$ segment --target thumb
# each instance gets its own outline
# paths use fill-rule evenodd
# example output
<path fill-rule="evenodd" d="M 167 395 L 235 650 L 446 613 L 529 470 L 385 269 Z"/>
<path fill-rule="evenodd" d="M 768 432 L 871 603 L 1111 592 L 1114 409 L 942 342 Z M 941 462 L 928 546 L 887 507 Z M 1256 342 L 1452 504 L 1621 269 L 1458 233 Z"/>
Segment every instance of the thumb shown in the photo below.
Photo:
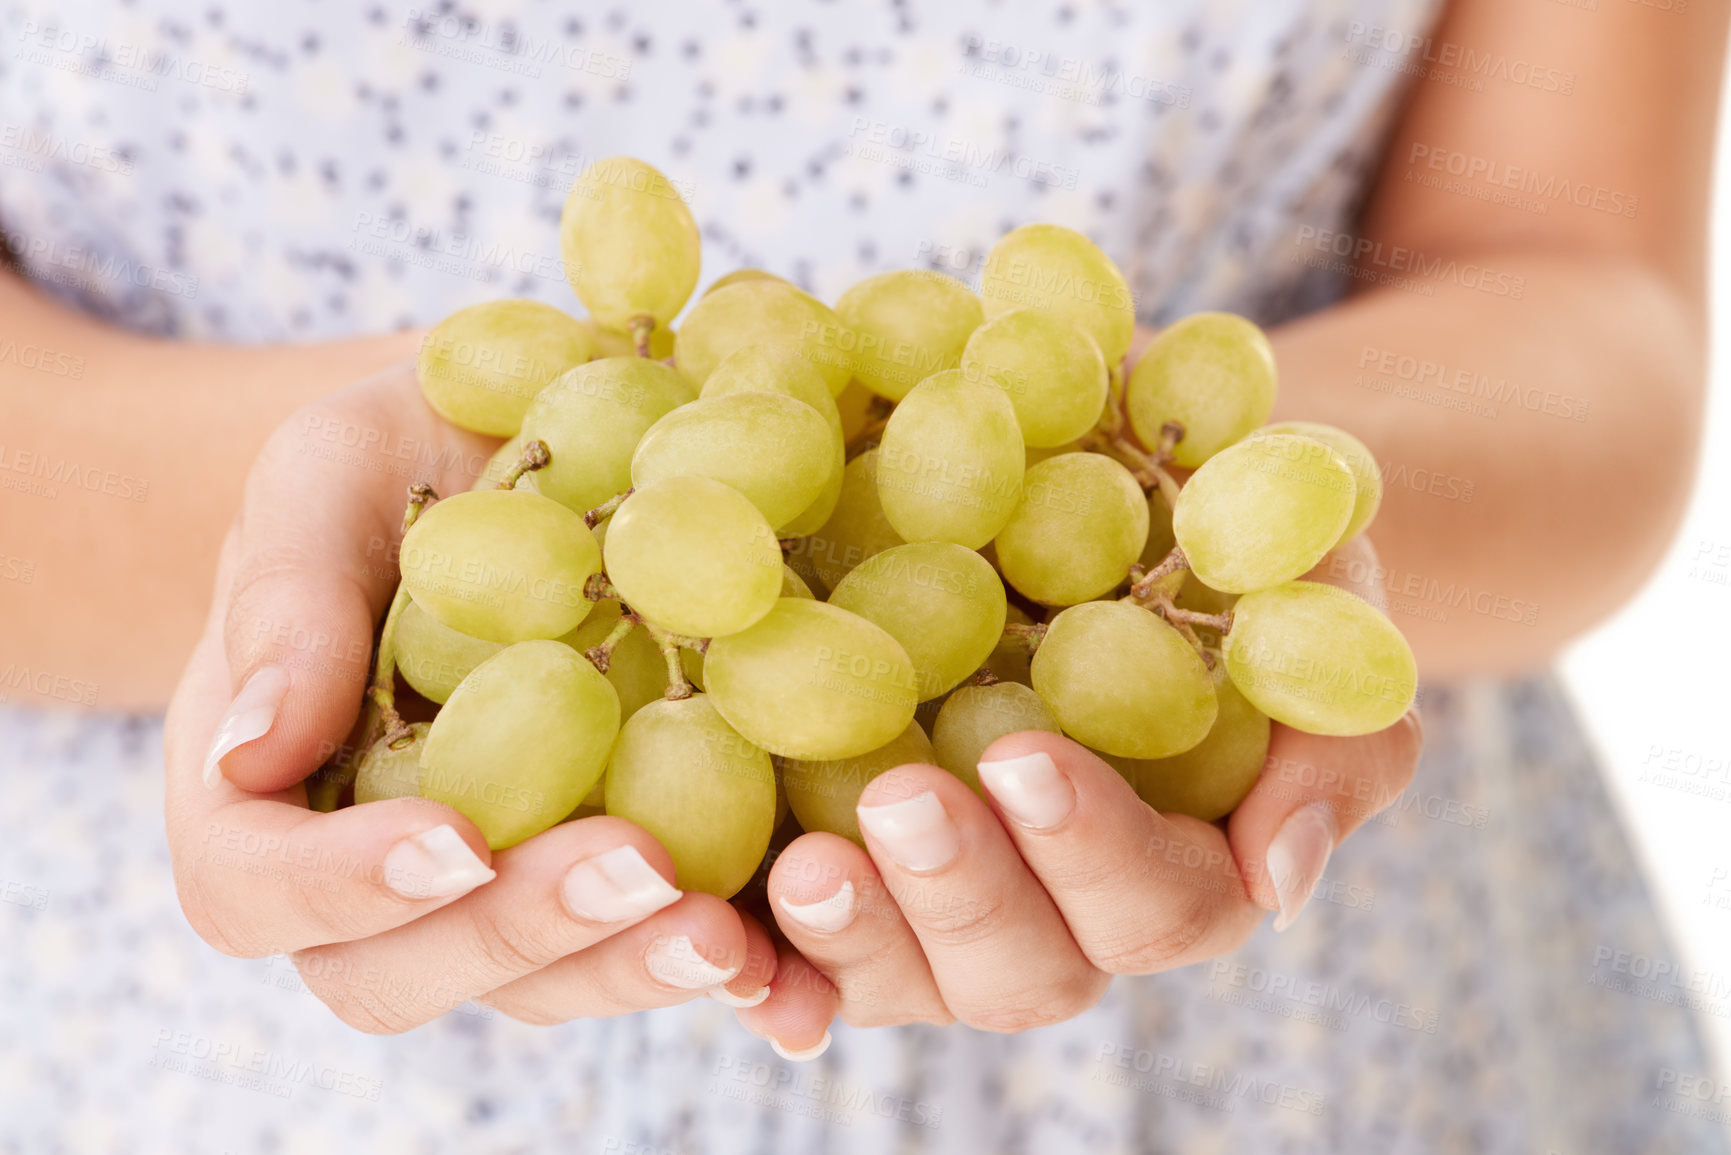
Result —
<path fill-rule="evenodd" d="M 427 432 L 419 404 L 368 404 L 351 391 L 315 404 L 282 425 L 267 443 L 247 479 L 231 585 L 218 593 L 232 700 L 218 724 L 202 766 L 206 784 L 215 787 L 223 778 L 252 793 L 279 791 L 303 780 L 339 749 L 355 725 L 370 672 L 374 632 L 397 582 L 396 556 L 409 484 L 414 481 L 467 488 L 466 471 L 435 466 L 470 459 L 485 462 L 486 443 L 455 430 Z M 431 468 L 406 470 L 400 462 L 370 460 L 365 453 L 320 453 L 332 425 L 360 430 L 353 440 L 389 447 L 428 437 L 457 445 Z"/>

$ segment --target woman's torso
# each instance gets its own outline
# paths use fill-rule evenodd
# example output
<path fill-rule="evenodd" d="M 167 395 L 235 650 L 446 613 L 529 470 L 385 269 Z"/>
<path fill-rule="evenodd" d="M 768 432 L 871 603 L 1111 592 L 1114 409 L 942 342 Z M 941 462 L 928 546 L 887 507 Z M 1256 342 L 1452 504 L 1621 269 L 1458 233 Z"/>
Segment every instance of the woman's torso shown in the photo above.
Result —
<path fill-rule="evenodd" d="M 1355 205 L 1401 80 L 1398 56 L 1360 57 L 1370 28 L 1425 29 L 1437 0 L 1212 0 L 1195 3 L 691 4 L 646 7 L 519 3 L 466 8 L 14 0 L 0 98 L 10 122 L 0 145 L 0 206 L 7 233 L 30 276 L 125 324 L 182 336 L 244 341 L 317 339 L 433 321 L 460 306 L 499 295 L 528 295 L 576 309 L 560 262 L 555 229 L 566 190 L 588 161 L 624 152 L 653 162 L 686 194 L 705 235 L 705 282 L 738 266 L 765 266 L 832 300 L 855 279 L 888 268 L 931 266 L 972 280 L 987 248 L 1004 230 L 1029 220 L 1052 220 L 1086 231 L 1125 268 L 1145 320 L 1213 306 L 1269 317 L 1294 306 L 1299 229 L 1340 227 Z"/>

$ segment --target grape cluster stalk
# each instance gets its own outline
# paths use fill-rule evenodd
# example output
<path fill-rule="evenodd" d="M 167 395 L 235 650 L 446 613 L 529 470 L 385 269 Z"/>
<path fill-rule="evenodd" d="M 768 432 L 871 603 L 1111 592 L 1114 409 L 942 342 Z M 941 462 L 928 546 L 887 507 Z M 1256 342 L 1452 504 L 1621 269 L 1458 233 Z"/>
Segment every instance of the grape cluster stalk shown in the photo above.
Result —
<path fill-rule="evenodd" d="M 457 807 L 500 849 L 564 821 L 604 812 L 640 823 L 669 849 L 681 887 L 731 897 L 752 881 L 775 840 L 818 829 L 860 841 L 854 806 L 871 778 L 905 762 L 933 762 L 978 791 L 977 761 L 995 739 L 1025 729 L 1067 734 L 1115 766 L 1146 805 L 1211 821 L 1230 815 L 1262 770 L 1274 721 L 1318 734 L 1362 734 L 1393 724 L 1416 694 L 1416 666 L 1400 631 L 1364 600 L 1301 576 L 1373 521 L 1382 478 L 1367 448 L 1343 429 L 1312 423 L 1267 424 L 1278 386 L 1272 349 L 1253 322 L 1225 313 L 1197 313 L 1165 328 L 1126 372 L 1135 315 L 1123 274 L 1087 237 L 1056 224 L 1022 225 L 988 252 L 978 290 L 931 270 L 886 271 L 855 284 L 831 306 L 767 270 L 737 269 L 690 301 L 701 271 L 701 238 L 673 182 L 641 160 L 611 157 L 581 174 L 561 216 L 560 247 L 585 319 L 527 299 L 481 303 L 446 317 L 423 342 L 416 369 L 426 401 L 453 425 L 506 439 L 472 489 L 439 498 L 424 484 L 410 489 L 400 553 L 400 583 L 381 627 L 356 758 L 321 775 L 309 796 L 321 809 L 416 794 Z"/>

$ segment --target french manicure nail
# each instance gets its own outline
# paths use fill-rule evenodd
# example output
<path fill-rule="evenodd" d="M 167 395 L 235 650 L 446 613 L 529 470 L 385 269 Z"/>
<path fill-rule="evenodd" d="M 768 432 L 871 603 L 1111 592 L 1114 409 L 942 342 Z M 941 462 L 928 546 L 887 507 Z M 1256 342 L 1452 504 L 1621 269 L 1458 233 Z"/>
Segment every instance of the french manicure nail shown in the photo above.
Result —
<path fill-rule="evenodd" d="M 978 767 L 980 778 L 989 793 L 1016 822 L 1035 831 L 1056 827 L 1075 809 L 1076 797 L 1074 787 L 1046 753 L 1037 751 L 1017 758 L 979 762 Z"/>
<path fill-rule="evenodd" d="M 401 840 L 390 849 L 384 860 L 385 883 L 392 889 L 406 896 L 418 898 L 446 897 L 468 892 L 496 877 L 496 872 L 485 865 L 451 825 L 438 826 Z"/>
<path fill-rule="evenodd" d="M 875 840 L 882 844 L 896 864 L 907 870 L 916 871 L 936 870 L 949 863 L 958 854 L 960 843 L 959 833 L 935 794 L 927 791 L 910 798 L 884 805 L 857 807 L 859 823 Z"/>
<path fill-rule="evenodd" d="M 698 990 L 718 986 L 732 979 L 739 971 L 739 967 L 728 969 L 715 966 L 697 952 L 689 936 L 659 937 L 651 946 L 645 956 L 645 967 L 653 977 L 668 985 L 687 990 Z"/>
<path fill-rule="evenodd" d="M 1279 933 L 1291 926 L 1304 908 L 1317 881 L 1322 875 L 1338 836 L 1338 827 L 1332 810 L 1325 803 L 1313 802 L 1292 813 L 1282 824 L 1265 854 L 1266 865 L 1277 896 L 1279 911 L 1273 928 Z"/>
<path fill-rule="evenodd" d="M 776 1054 L 789 1061 L 802 1062 L 814 1060 L 827 1051 L 832 1041 L 831 1033 L 827 1029 L 821 1040 L 812 1047 L 802 1050 L 789 1050 L 773 1038 L 768 1041 Z"/>
<path fill-rule="evenodd" d="M 624 845 L 578 863 L 568 871 L 562 884 L 562 895 L 569 909 L 580 918 L 597 923 L 611 923 L 640 919 L 677 901 L 682 894 L 651 867 L 635 847 Z"/>
<path fill-rule="evenodd" d="M 797 924 L 811 931 L 822 934 L 832 934 L 844 929 L 854 921 L 857 913 L 854 889 L 850 880 L 844 880 L 839 890 L 829 897 L 812 903 L 796 904 L 788 902 L 786 896 L 778 896 L 777 901 L 782 911 Z"/>
<path fill-rule="evenodd" d="M 770 993 L 769 985 L 765 985 L 749 997 L 741 997 L 727 990 L 725 986 L 716 986 L 708 991 L 709 998 L 736 1009 L 755 1007 L 766 1001 Z"/>
<path fill-rule="evenodd" d="M 289 688 L 290 682 L 288 671 L 281 666 L 272 665 L 259 668 L 249 677 L 231 703 L 220 721 L 203 765 L 202 778 L 207 787 L 214 788 L 222 778 L 220 762 L 232 750 L 267 733 L 274 722 L 279 707 Z"/>

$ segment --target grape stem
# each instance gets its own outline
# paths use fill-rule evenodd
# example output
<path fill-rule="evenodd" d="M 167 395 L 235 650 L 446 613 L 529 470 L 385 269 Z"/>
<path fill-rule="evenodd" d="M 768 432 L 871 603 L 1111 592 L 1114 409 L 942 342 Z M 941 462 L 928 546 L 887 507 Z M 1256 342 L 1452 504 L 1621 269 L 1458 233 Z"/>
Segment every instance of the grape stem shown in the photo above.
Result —
<path fill-rule="evenodd" d="M 1119 440 L 1125 422 L 1124 409 L 1124 383 L 1123 362 L 1110 368 L 1108 382 L 1109 386 L 1108 403 L 1099 426 L 1099 432 L 1108 440 Z"/>
<path fill-rule="evenodd" d="M 402 528 L 405 533 L 412 527 L 425 507 L 438 500 L 438 495 L 428 483 L 415 483 L 408 487 L 408 501 L 403 520 Z"/>
<path fill-rule="evenodd" d="M 1129 469 L 1145 490 L 1159 489 L 1169 508 L 1175 508 L 1180 486 L 1165 466 L 1171 461 L 1176 444 L 1185 436 L 1184 426 L 1176 421 L 1168 421 L 1162 427 L 1159 444 L 1152 453 L 1141 448 L 1125 430 L 1120 393 L 1114 392 L 1099 425 L 1080 439 L 1081 446 L 1111 456 Z M 1122 381 L 1116 375 L 1113 381 Z"/>
<path fill-rule="evenodd" d="M 605 573 L 594 573 L 588 578 L 584 587 L 584 595 L 586 599 L 591 601 L 614 600 L 623 602 L 621 595 Z"/>
<path fill-rule="evenodd" d="M 987 686 L 998 684 L 1001 680 L 989 667 L 982 667 L 968 678 L 965 684 L 977 686 Z"/>
<path fill-rule="evenodd" d="M 402 749 L 403 739 L 412 737 L 412 730 L 403 721 L 395 706 L 394 693 L 396 666 L 394 647 L 394 633 L 402 612 L 410 600 L 406 584 L 399 583 L 381 629 L 372 680 L 368 692 L 378 707 L 381 722 L 385 728 L 384 738 L 393 749 Z M 410 505 L 411 514 L 417 507 Z"/>
<path fill-rule="evenodd" d="M 1223 634 L 1230 631 L 1234 615 L 1229 611 L 1219 614 L 1208 614 L 1182 609 L 1165 600 L 1156 602 L 1156 611 L 1170 622 L 1204 626 Z"/>
<path fill-rule="evenodd" d="M 628 330 L 633 339 L 637 356 L 644 358 L 650 358 L 650 338 L 656 326 L 655 318 L 649 314 L 640 314 L 631 318 L 628 324 Z"/>
<path fill-rule="evenodd" d="M 585 513 L 583 519 L 586 526 L 592 529 L 603 520 L 611 516 L 634 491 L 634 486 L 627 489 Z"/>
<path fill-rule="evenodd" d="M 641 623 L 641 619 L 633 613 L 624 613 L 611 631 L 601 643 L 584 651 L 585 656 L 603 675 L 609 671 L 612 652 L 630 633 L 632 629 Z"/>
<path fill-rule="evenodd" d="M 503 490 L 512 490 L 525 473 L 541 469 L 551 462 L 550 450 L 543 440 L 532 439 L 522 444 L 520 457 L 503 476 L 496 488 Z"/>
<path fill-rule="evenodd" d="M 667 700 L 682 700 L 692 696 L 694 690 L 685 675 L 679 655 L 680 637 L 646 623 L 645 627 L 660 649 L 667 665 L 669 684 L 664 696 Z"/>
<path fill-rule="evenodd" d="M 1175 545 L 1162 561 L 1153 568 L 1134 578 L 1129 593 L 1131 598 L 1138 601 L 1145 600 L 1151 596 L 1156 585 L 1160 580 L 1176 572 L 1189 569 L 1189 563 L 1181 547 Z"/>
<path fill-rule="evenodd" d="M 1004 626 L 1004 639 L 1014 639 L 1027 646 L 1030 654 L 1037 650 L 1049 627 L 1044 623 L 1029 625 L 1011 623 Z"/>

